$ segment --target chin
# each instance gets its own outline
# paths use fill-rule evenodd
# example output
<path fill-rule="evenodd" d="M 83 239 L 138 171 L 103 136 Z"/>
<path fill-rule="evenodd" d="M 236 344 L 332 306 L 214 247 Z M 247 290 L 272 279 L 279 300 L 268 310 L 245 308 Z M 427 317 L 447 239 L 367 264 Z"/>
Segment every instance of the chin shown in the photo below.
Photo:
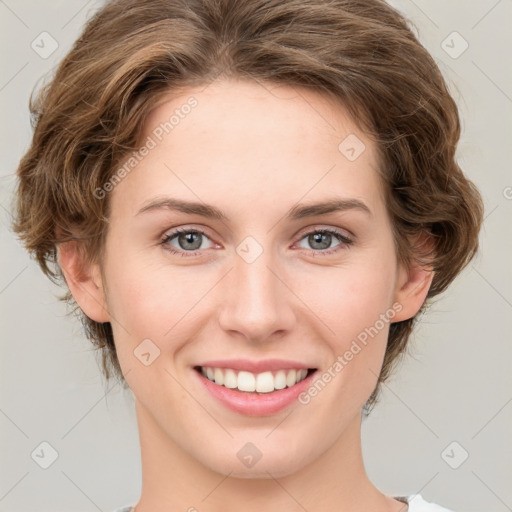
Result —
<path fill-rule="evenodd" d="M 297 453 L 289 453 L 281 454 L 281 456 L 275 453 L 267 457 L 263 454 L 261 458 L 254 464 L 250 467 L 245 467 L 243 463 L 236 458 L 235 464 L 232 458 L 221 460 L 215 460 L 205 464 L 210 470 L 233 478 L 246 479 L 260 479 L 281 478 L 286 477 L 295 473 L 302 468 L 304 461 L 297 459 Z"/>

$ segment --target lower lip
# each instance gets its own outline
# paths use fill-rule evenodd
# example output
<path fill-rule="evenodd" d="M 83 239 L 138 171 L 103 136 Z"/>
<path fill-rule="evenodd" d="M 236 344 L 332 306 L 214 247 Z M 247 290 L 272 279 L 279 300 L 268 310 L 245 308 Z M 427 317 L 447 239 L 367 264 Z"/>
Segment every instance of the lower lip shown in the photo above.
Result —
<path fill-rule="evenodd" d="M 225 406 L 235 412 L 249 416 L 268 416 L 280 412 L 297 400 L 300 393 L 304 391 L 311 385 L 312 379 L 316 371 L 311 372 L 306 378 L 293 386 L 267 393 L 262 394 L 242 392 L 238 390 L 228 388 L 217 384 L 204 377 L 199 371 L 193 370 L 198 377 L 206 389 L 219 401 Z"/>

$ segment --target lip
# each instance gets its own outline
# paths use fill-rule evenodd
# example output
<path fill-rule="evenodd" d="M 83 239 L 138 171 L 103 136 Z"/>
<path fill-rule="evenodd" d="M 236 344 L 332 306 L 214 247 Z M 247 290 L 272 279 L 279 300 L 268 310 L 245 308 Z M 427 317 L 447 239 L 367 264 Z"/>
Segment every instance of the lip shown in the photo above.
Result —
<path fill-rule="evenodd" d="M 245 359 L 228 359 L 224 360 L 219 360 L 203 362 L 196 365 L 197 366 L 232 369 L 242 371 L 246 371 L 257 374 L 267 371 L 277 371 L 282 369 L 286 370 L 293 369 L 307 369 L 316 368 L 315 366 L 309 365 L 296 361 L 277 359 L 269 359 L 257 361 L 253 361 Z"/>
<path fill-rule="evenodd" d="M 220 403 L 232 411 L 248 416 L 256 417 L 261 416 L 269 416 L 277 413 L 285 409 L 298 400 L 298 396 L 310 386 L 317 370 L 310 372 L 306 378 L 291 387 L 289 387 L 269 393 L 255 394 L 257 393 L 249 393 L 227 388 L 211 381 L 205 377 L 194 367 L 193 372 L 197 377 L 208 392 Z M 303 368 L 308 369 L 303 365 L 291 367 L 301 369 Z M 240 369 L 232 366 L 225 366 L 235 369 Z M 281 366 L 279 369 L 286 369 Z M 233 360 L 228 362 L 232 364 Z"/>

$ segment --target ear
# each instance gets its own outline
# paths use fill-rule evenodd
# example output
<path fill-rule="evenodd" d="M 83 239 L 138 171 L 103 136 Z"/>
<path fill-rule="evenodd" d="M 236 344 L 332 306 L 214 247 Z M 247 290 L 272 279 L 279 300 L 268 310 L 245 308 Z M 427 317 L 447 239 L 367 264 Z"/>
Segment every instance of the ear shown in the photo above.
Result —
<path fill-rule="evenodd" d="M 69 241 L 58 244 L 58 253 L 59 263 L 70 291 L 80 308 L 90 319 L 101 323 L 110 321 L 110 316 L 108 312 L 100 269 L 98 264 L 94 263 L 86 263 L 87 259 L 83 245 L 75 241 Z"/>
<path fill-rule="evenodd" d="M 395 301 L 402 305 L 402 309 L 394 318 L 394 322 L 410 319 L 418 313 L 425 301 L 434 276 L 433 266 L 421 264 L 413 259 L 409 265 L 399 264 L 395 292 Z M 422 235 L 416 242 L 416 247 L 420 246 L 424 247 L 429 245 L 429 241 Z"/>

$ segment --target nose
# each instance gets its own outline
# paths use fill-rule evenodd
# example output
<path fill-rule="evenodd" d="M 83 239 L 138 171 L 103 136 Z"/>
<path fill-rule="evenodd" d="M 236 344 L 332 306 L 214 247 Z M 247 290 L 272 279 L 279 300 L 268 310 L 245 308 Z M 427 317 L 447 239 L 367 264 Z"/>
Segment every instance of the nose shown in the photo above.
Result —
<path fill-rule="evenodd" d="M 297 319 L 293 309 L 293 301 L 295 297 L 290 289 L 284 271 L 279 269 L 275 259 L 270 258 L 270 251 L 265 251 L 254 261 L 249 263 L 239 256 L 235 255 L 233 268 L 223 280 L 222 303 L 219 315 L 219 323 L 221 328 L 232 335 L 236 333 L 251 342 L 260 343 L 274 338 L 290 331 Z"/>

